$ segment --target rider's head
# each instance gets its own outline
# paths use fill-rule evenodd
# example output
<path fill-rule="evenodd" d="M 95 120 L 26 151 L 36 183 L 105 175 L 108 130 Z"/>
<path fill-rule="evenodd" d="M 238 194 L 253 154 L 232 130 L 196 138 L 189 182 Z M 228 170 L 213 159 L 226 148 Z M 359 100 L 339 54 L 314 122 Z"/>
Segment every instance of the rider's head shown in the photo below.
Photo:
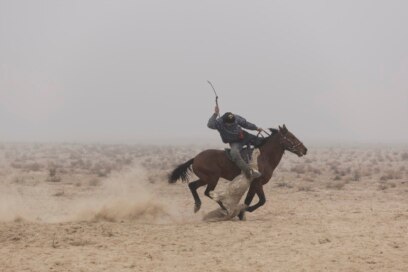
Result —
<path fill-rule="evenodd" d="M 226 112 L 222 117 L 223 122 L 226 124 L 231 124 L 235 122 L 235 118 L 234 114 L 230 112 Z"/>

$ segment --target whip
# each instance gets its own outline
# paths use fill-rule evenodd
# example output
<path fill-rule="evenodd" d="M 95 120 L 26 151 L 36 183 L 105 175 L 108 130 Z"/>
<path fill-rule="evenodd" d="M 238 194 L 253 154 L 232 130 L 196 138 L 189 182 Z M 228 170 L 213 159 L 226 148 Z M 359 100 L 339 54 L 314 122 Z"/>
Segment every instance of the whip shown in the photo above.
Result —
<path fill-rule="evenodd" d="M 208 80 L 206 81 L 209 83 L 213 90 L 216 97 L 215 99 L 216 105 L 219 109 L 218 100 L 218 96 L 214 87 L 212 83 Z M 218 115 L 220 116 L 219 112 Z"/>

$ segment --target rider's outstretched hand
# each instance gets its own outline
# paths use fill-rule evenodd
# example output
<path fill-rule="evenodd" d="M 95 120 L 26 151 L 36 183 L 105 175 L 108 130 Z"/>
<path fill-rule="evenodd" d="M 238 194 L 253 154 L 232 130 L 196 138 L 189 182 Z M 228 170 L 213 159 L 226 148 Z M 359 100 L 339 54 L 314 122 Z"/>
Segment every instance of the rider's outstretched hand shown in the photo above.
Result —
<path fill-rule="evenodd" d="M 219 112 L 219 108 L 217 104 L 215 107 L 214 113 L 215 111 L 215 115 L 216 113 L 218 116 Z"/>

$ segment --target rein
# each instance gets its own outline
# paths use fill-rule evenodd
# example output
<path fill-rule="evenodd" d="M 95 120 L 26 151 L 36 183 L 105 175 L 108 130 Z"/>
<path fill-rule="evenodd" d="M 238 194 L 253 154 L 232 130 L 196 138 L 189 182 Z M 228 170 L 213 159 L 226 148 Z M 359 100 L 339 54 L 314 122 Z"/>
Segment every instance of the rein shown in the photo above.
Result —
<path fill-rule="evenodd" d="M 261 134 L 263 132 L 269 136 L 271 135 L 266 131 L 262 129 L 262 131 L 259 131 L 257 135 L 255 136 L 259 137 L 259 134 L 262 138 L 266 138 Z"/>

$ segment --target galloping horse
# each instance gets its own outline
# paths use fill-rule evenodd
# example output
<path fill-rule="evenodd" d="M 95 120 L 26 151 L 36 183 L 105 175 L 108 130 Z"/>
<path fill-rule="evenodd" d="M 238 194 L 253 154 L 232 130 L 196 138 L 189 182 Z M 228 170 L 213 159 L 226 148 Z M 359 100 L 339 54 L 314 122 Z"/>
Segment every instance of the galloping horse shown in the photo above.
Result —
<path fill-rule="evenodd" d="M 265 204 L 266 200 L 263 189 L 263 185 L 267 183 L 272 176 L 273 172 L 279 163 L 286 149 L 300 157 L 307 154 L 307 149 L 283 124 L 283 128 L 279 126 L 279 130 L 275 129 L 269 129 L 273 134 L 263 139 L 259 147 L 260 153 L 257 159 L 258 169 L 262 176 L 252 181 L 245 200 L 247 207 L 246 211 L 252 212 L 261 206 Z M 175 168 L 169 176 L 169 183 L 175 183 L 179 178 L 183 181 L 188 181 L 189 175 L 188 171 L 191 170 L 191 164 L 194 172 L 199 179 L 188 184 L 195 201 L 195 205 L 194 212 L 197 212 L 201 206 L 201 201 L 197 192 L 198 188 L 207 184 L 205 195 L 211 199 L 210 192 L 214 190 L 220 177 L 230 181 L 241 174 L 241 170 L 227 157 L 225 151 L 221 150 L 208 149 L 200 153 L 193 158 Z M 260 201 L 253 206 L 249 206 L 256 193 Z M 241 212 L 238 218 L 243 219 L 243 212 Z M 217 203 L 224 208 L 221 202 Z"/>

